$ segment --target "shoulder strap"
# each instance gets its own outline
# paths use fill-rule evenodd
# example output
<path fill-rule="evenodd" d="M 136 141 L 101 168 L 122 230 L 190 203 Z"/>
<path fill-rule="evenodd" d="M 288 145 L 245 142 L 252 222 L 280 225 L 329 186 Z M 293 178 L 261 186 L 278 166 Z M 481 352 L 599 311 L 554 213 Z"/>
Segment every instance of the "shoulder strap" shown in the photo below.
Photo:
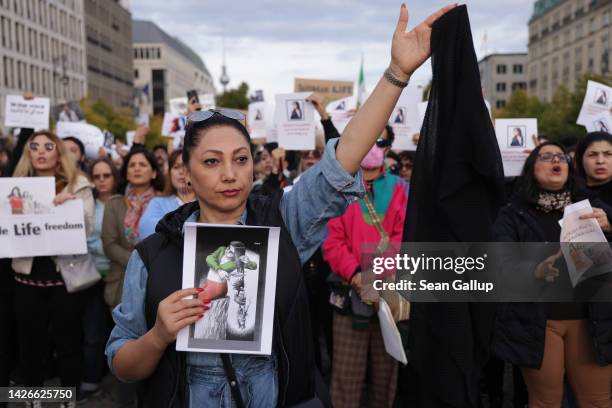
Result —
<path fill-rule="evenodd" d="M 245 408 L 244 402 L 241 395 L 238 382 L 236 376 L 235 372 L 229 357 L 228 353 L 221 353 L 220 355 L 222 360 L 227 379 L 230 386 L 232 395 L 237 408 Z"/>
<path fill-rule="evenodd" d="M 376 212 L 367 192 L 364 197 L 365 204 L 372 219 L 373 224 L 379 233 L 381 237 L 381 239 L 377 247 L 377 252 L 381 253 L 385 252 L 388 246 L 389 242 L 389 236 L 383 226 Z"/>

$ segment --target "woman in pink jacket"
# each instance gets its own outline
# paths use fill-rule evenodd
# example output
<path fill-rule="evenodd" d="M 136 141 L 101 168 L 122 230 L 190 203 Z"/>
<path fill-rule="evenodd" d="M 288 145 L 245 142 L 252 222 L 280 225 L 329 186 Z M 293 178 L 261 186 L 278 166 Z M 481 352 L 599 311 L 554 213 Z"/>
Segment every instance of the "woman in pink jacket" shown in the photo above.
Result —
<path fill-rule="evenodd" d="M 351 204 L 343 215 L 328 222 L 328 237 L 323 245 L 324 259 L 329 263 L 331 270 L 346 282 L 350 282 L 353 289 L 351 295 L 355 299 L 347 300 L 350 305 L 344 313 L 338 311 L 334 312 L 333 333 L 333 354 L 331 396 L 334 408 L 360 407 L 361 394 L 368 364 L 368 355 L 372 375 L 368 389 L 370 400 L 370 407 L 391 407 L 394 399 L 397 382 L 397 362 L 386 353 L 380 329 L 373 306 L 364 304 L 356 295 L 361 292 L 361 268 L 360 264 L 362 244 L 367 243 L 377 244 L 382 240 L 389 242 L 401 242 L 407 204 L 408 184 L 399 177 L 384 172 L 384 150 L 386 141 L 380 138 L 361 163 L 367 196 Z"/>

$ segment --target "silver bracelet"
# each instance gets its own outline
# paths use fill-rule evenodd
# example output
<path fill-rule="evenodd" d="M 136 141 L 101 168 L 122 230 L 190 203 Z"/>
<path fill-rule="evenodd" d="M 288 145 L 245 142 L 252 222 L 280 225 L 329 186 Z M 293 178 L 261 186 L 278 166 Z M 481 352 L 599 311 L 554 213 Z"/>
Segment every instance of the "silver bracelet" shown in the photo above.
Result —
<path fill-rule="evenodd" d="M 396 77 L 390 67 L 389 67 L 385 70 L 384 74 L 384 78 L 393 85 L 398 87 L 400 88 L 404 88 L 408 85 L 409 81 L 410 80 L 404 81 L 403 81 Z"/>

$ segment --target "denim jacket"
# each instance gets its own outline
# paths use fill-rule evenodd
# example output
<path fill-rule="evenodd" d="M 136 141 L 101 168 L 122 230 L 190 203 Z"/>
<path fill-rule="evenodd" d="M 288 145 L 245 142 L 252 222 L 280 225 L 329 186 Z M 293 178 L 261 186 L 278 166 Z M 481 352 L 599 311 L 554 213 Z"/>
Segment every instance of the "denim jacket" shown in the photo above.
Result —
<path fill-rule="evenodd" d="M 303 174 L 298 184 L 290 191 L 285 193 L 281 199 L 280 208 L 283 219 L 289 231 L 302 263 L 306 262 L 322 243 L 325 237 L 325 225 L 329 219 L 341 215 L 350 203 L 362 197 L 364 193 L 362 178 L 360 170 L 353 178 L 338 162 L 335 155 L 335 149 L 338 139 L 329 140 L 321 161 Z M 113 370 L 112 360 L 117 352 L 126 342 L 137 339 L 147 332 L 144 305 L 147 276 L 147 271 L 137 252 L 133 251 L 126 270 L 122 302 L 112 311 L 115 324 L 105 350 L 109 366 Z M 214 401 L 216 406 L 231 407 L 230 389 L 227 384 L 221 360 L 218 354 L 188 352 L 187 357 L 188 368 L 187 372 L 190 406 L 207 406 Z M 256 407 L 275 406 L 278 389 L 276 381 L 276 359 L 274 355 L 269 356 L 241 355 L 235 354 L 231 356 L 246 404 Z M 246 220 L 246 209 L 239 223 L 243 224 Z M 195 221 L 197 216 L 195 213 L 188 221 Z M 252 393 L 254 389 L 259 391 Z"/>

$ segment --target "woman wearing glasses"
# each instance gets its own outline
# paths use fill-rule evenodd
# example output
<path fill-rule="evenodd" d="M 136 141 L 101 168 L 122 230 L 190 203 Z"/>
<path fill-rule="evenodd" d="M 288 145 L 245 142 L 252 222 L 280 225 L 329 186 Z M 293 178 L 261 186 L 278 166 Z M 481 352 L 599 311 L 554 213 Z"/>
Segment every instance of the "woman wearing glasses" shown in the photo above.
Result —
<path fill-rule="evenodd" d="M 606 303 L 509 303 L 502 307 L 497 319 L 493 350 L 502 359 L 520 367 L 529 391 L 529 407 L 559 407 L 562 403 L 565 373 L 580 407 L 608 407 L 611 399 L 610 387 L 612 377 L 612 304 Z M 605 234 L 612 232 L 609 220 L 612 209 L 597 198 L 590 198 L 588 193 L 580 192 L 574 177 L 569 157 L 561 145 L 553 142 L 546 142 L 535 148 L 526 160 L 517 191 L 511 199 L 509 204 L 501 210 L 494 226 L 496 240 L 503 242 L 559 242 L 561 229 L 558 222 L 563 216 L 565 206 L 588 197 L 593 207 L 593 214 L 581 217 L 596 219 Z M 540 280 L 543 285 L 555 282 L 570 285 L 567 272 L 561 255 L 553 251 L 550 257 L 534 268 L 534 280 Z"/>
<path fill-rule="evenodd" d="M 264 196 L 252 193 L 253 161 L 250 151 L 250 137 L 239 116 L 231 112 L 195 112 L 190 115 L 184 141 L 183 159 L 196 199 L 164 217 L 158 225 L 158 231 L 139 245 L 129 261 L 121 304 L 112 312 L 116 325 L 107 344 L 108 362 L 114 373 L 125 381 L 147 380 L 138 402 L 147 407 L 209 406 L 230 407 L 235 401 L 239 406 L 258 407 L 290 406 L 315 398 L 315 369 L 309 323 L 308 302 L 302 276 L 302 265 L 323 241 L 326 221 L 343 213 L 349 203 L 363 195 L 360 164 L 379 136 L 411 74 L 429 57 L 431 28 L 434 21 L 453 6 L 441 9 L 409 33 L 405 32 L 408 20 L 407 8 L 402 6 L 399 21 L 393 39 L 391 65 L 370 96 L 345 129 L 341 138 L 330 141 L 320 162 L 307 171 L 290 192 Z M 269 357 L 235 353 L 226 362 L 227 371 L 219 354 L 176 352 L 174 343 L 178 331 L 200 319 L 206 311 L 209 300 L 194 296 L 201 292 L 196 288 L 182 289 L 182 226 L 189 221 L 209 223 L 279 226 L 282 230 L 279 246 L 273 341 L 273 352 Z M 232 366 L 238 381 L 227 381 Z"/>
<path fill-rule="evenodd" d="M 25 386 L 44 386 L 44 363 L 46 356 L 47 335 L 52 334 L 58 357 L 61 386 L 78 387 L 80 380 L 81 354 L 81 293 L 67 293 L 61 276 L 58 272 L 53 257 L 43 256 L 31 258 L 15 258 L 12 262 L 16 283 L 16 305 L 20 351 L 20 360 L 23 372 Z M 53 202 L 56 206 L 72 199 L 82 199 L 86 229 L 88 235 L 93 227 L 94 202 L 90 184 L 86 176 L 76 169 L 74 162 L 63 143 L 55 134 L 45 131 L 32 133 L 14 172 L 13 177 L 55 177 L 56 195 Z"/>

